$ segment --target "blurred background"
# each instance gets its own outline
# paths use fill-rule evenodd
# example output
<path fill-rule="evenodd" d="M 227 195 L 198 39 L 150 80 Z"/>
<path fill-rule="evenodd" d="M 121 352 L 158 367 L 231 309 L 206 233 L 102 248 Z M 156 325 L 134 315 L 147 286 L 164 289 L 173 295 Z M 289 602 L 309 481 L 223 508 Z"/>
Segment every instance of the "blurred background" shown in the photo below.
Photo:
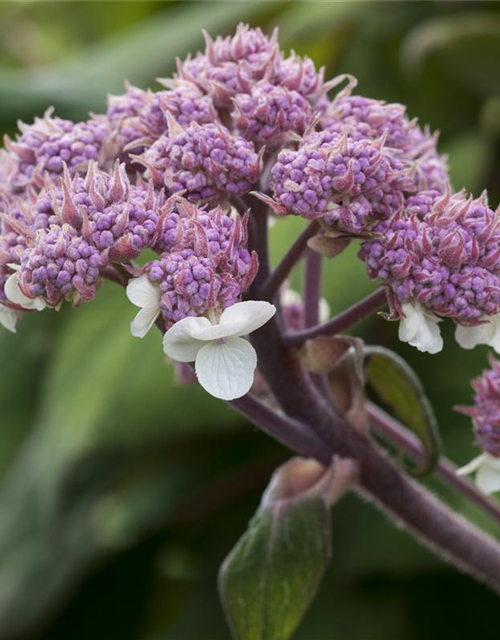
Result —
<path fill-rule="evenodd" d="M 137 310 L 110 284 L 89 307 L 26 315 L 16 335 L 0 332 L 0 640 L 225 640 L 229 638 L 216 589 L 217 568 L 246 527 L 274 468 L 290 454 L 196 387 L 176 386 L 172 369 L 163 359 L 160 336 L 152 332 L 142 341 L 130 337 L 129 324 Z M 448 153 L 454 186 L 470 189 L 476 196 L 487 187 L 493 208 L 500 198 L 500 4 L 496 2 L 148 2 L 0 2 L 0 118 L 3 132 L 14 133 L 17 119 L 29 122 L 52 104 L 59 116 L 80 119 L 105 109 L 106 93 L 120 93 L 125 78 L 144 89 L 173 71 L 175 57 L 203 48 L 202 27 L 214 35 L 231 33 L 241 19 L 268 31 L 279 25 L 282 46 L 310 56 L 331 75 L 346 71 L 358 76 L 360 94 L 408 104 L 409 114 L 441 131 L 441 150 Z M 498 600 L 481 586 L 457 574 L 398 529 L 370 505 L 349 496 L 333 512 L 333 560 L 319 594 L 295 637 L 299 640 L 431 640 L 497 638 Z M 452 340 L 452 326 L 445 327 L 445 350 L 437 356 L 425 356 L 398 343 L 396 326 L 377 318 L 356 329 L 366 341 L 394 348 L 417 368 L 437 412 L 447 456 L 462 464 L 476 454 L 469 422 L 451 407 L 470 402 L 469 380 L 486 365 L 486 350 L 459 351 Z M 324 293 L 335 313 L 372 290 L 353 247 L 328 266 Z M 498 536 L 487 517 L 431 479 L 427 484 L 456 509 Z M 277 260 L 301 227 L 301 221 L 285 219 L 272 228 L 272 252 Z"/>

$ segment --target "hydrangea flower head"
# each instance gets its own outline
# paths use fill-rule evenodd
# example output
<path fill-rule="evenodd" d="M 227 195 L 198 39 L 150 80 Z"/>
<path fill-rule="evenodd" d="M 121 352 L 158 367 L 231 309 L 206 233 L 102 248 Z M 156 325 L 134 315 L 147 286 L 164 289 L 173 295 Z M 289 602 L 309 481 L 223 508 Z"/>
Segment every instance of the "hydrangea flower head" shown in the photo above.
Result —
<path fill-rule="evenodd" d="M 269 38 L 258 28 L 254 30 L 243 24 L 239 24 L 235 35 L 224 38 L 218 37 L 215 41 L 205 32 L 206 49 L 204 54 L 199 53 L 194 59 L 189 58 L 183 63 L 178 63 L 179 77 L 195 82 L 204 90 L 209 93 L 217 107 L 228 107 L 232 97 L 238 93 L 247 92 L 252 85 L 266 77 L 274 75 L 274 70 L 279 54 L 279 50 L 277 42 L 277 31 Z"/>
<path fill-rule="evenodd" d="M 412 164 L 414 170 L 416 187 L 420 190 L 438 190 L 443 194 L 449 181 L 446 157 L 439 154 L 437 150 L 438 135 L 431 133 L 428 127 L 421 128 L 416 119 L 410 120 L 406 113 L 406 107 L 400 104 L 376 100 L 352 93 L 357 83 L 356 78 L 348 77 L 349 81 L 347 87 L 337 95 L 330 104 L 321 120 L 322 129 L 339 133 L 347 127 L 351 135 L 359 139 L 365 137 L 376 139 L 383 135 L 386 136 L 386 147 L 400 151 L 400 157 Z"/>
<path fill-rule="evenodd" d="M 408 167 L 384 148 L 384 137 L 374 141 L 365 138 L 360 140 L 353 139 L 346 131 L 342 134 L 326 132 L 308 134 L 296 150 L 282 150 L 272 171 L 273 180 L 271 187 L 274 193 L 275 211 L 279 214 L 291 213 L 309 218 L 323 217 L 328 224 L 338 226 L 341 230 L 354 233 L 364 232 L 373 221 L 393 215 L 404 202 L 404 191 L 414 189 L 408 173 Z"/>
<path fill-rule="evenodd" d="M 424 192 L 408 199 L 407 210 L 374 227 L 378 237 L 363 244 L 359 255 L 365 262 L 371 279 L 380 279 L 387 288 L 394 316 L 402 318 L 402 334 L 410 337 L 409 342 L 425 351 L 435 352 L 442 347 L 438 327 L 431 328 L 435 339 L 429 342 L 428 333 L 431 329 L 429 323 L 438 323 L 440 317 L 451 317 L 457 324 L 457 340 L 466 349 L 485 342 L 500 349 L 498 316 L 500 309 L 500 222 L 496 213 L 490 209 L 484 195 L 474 200 L 463 192 L 453 195 L 450 190 L 443 196 L 436 192 Z"/>
<path fill-rule="evenodd" d="M 285 134 L 303 135 L 313 119 L 313 113 L 309 103 L 299 92 L 264 82 L 255 85 L 249 94 L 237 94 L 233 100 L 234 108 L 232 114 L 234 126 L 244 137 L 257 142 L 265 144 L 269 147 L 279 146 L 283 141 Z"/>
<path fill-rule="evenodd" d="M 154 320 L 160 313 L 167 327 L 186 317 L 205 315 L 209 309 L 224 309 L 237 303 L 254 278 L 258 269 L 257 256 L 246 249 L 247 233 L 247 218 L 231 218 L 218 207 L 209 210 L 199 209 L 180 197 L 168 202 L 168 212 L 161 223 L 158 243 L 164 250 L 159 259 L 148 263 L 139 279 L 147 289 L 146 295 L 151 294 L 148 309 L 154 310 Z M 133 324 L 132 331 L 134 335 L 145 335 L 150 325 L 149 320 L 144 324 Z M 146 306 L 133 301 L 138 306 Z"/>
<path fill-rule="evenodd" d="M 21 294 L 31 300 L 42 300 L 50 307 L 57 307 L 65 300 L 69 300 L 75 306 L 93 299 L 100 283 L 100 271 L 104 264 L 103 257 L 97 248 L 82 236 L 70 225 L 65 224 L 61 226 L 53 225 L 47 230 L 39 230 L 36 234 L 34 241 L 23 254 L 19 271 L 11 277 L 11 286 L 14 286 L 16 281 Z M 14 303 L 25 306 L 21 298 L 12 295 L 7 288 L 7 295 Z"/>
<path fill-rule="evenodd" d="M 148 173 L 157 185 L 166 187 L 169 193 L 183 192 L 190 201 L 226 199 L 231 196 L 246 193 L 258 179 L 262 170 L 262 152 L 257 154 L 252 143 L 239 136 L 233 136 L 228 129 L 217 123 L 199 125 L 193 121 L 185 130 L 171 121 L 169 135 L 161 136 L 146 153 L 144 163 L 148 169 Z"/>
<path fill-rule="evenodd" d="M 87 121 L 76 124 L 68 120 L 52 117 L 52 110 L 48 110 L 43 118 L 36 118 L 33 125 L 20 124 L 21 135 L 14 141 L 6 137 L 5 146 L 11 157 L 12 168 L 8 176 L 8 181 L 14 191 L 23 191 L 30 185 L 38 189 L 43 188 L 45 172 L 53 178 L 62 176 L 65 164 L 72 175 L 85 172 L 90 162 L 95 161 L 101 165 L 105 164 L 107 156 L 106 144 L 109 136 L 109 125 L 106 118 L 94 117 Z"/>
<path fill-rule="evenodd" d="M 173 81 L 167 80 L 162 80 L 169 90 L 160 91 L 152 94 L 150 103 L 143 112 L 142 119 L 144 126 L 151 136 L 155 139 L 168 132 L 168 124 L 169 114 L 181 127 L 186 127 L 193 122 L 204 125 L 217 119 L 215 108 L 210 97 L 203 92 L 198 86 L 191 82 L 180 80 Z"/>

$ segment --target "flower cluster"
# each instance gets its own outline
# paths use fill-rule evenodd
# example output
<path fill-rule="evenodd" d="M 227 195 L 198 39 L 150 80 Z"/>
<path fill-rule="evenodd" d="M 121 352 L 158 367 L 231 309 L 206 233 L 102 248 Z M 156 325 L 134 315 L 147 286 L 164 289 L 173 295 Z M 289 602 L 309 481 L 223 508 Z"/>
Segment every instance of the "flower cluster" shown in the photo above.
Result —
<path fill-rule="evenodd" d="M 347 129 L 357 139 L 367 138 L 374 140 L 386 134 L 385 146 L 397 152 L 401 159 L 410 163 L 415 176 L 415 185 L 420 190 L 437 190 L 443 193 L 449 180 L 445 156 L 439 155 L 437 148 L 438 134 L 432 134 L 427 126 L 423 130 L 415 119 L 409 120 L 404 105 L 387 103 L 358 95 L 351 95 L 358 81 L 349 76 L 349 82 L 346 88 L 335 97 L 321 120 L 321 126 L 326 130 L 339 133 Z"/>
<path fill-rule="evenodd" d="M 451 317 L 457 324 L 456 338 L 462 347 L 470 348 L 481 342 L 500 349 L 498 315 L 500 311 L 500 219 L 489 207 L 485 195 L 474 200 L 463 192 L 452 195 L 449 190 L 443 196 L 436 191 L 424 192 L 408 199 L 406 210 L 374 227 L 377 238 L 363 243 L 359 256 L 365 261 L 370 278 L 381 280 L 387 288 L 394 317 L 401 317 L 400 338 L 422 350 L 434 353 L 442 349 L 442 341 L 437 323 L 444 317 Z"/>
<path fill-rule="evenodd" d="M 87 121 L 76 124 L 68 120 L 52 117 L 52 110 L 48 110 L 43 118 L 36 118 L 32 125 L 20 124 L 21 135 L 14 141 L 6 137 L 5 146 L 10 155 L 10 169 L 6 178 L 6 188 L 14 192 L 23 192 L 29 187 L 39 189 L 43 187 L 45 172 L 54 178 L 62 175 L 65 164 L 71 174 L 84 173 L 91 161 L 99 162 L 100 166 L 105 166 L 107 159 L 107 144 L 109 140 L 109 124 L 107 118 L 95 117 Z"/>
<path fill-rule="evenodd" d="M 205 50 L 179 63 L 174 77 L 161 79 L 157 92 L 126 84 L 122 95 L 109 96 L 106 113 L 78 123 L 53 115 L 52 109 L 29 125 L 21 124 L 18 137 L 7 139 L 0 156 L 0 323 L 12 330 L 24 311 L 60 307 L 64 300 L 76 305 L 92 300 L 104 277 L 126 285 L 130 300 L 141 309 L 132 324 L 132 334 L 142 337 L 155 322 L 165 333 L 165 352 L 175 359 L 184 340 L 192 346 L 178 358 L 184 363 L 189 351 L 204 387 L 227 398 L 237 389 L 222 378 L 242 365 L 239 393 L 248 391 L 255 367 L 255 353 L 243 338 L 275 313 L 271 304 L 243 300 L 258 270 L 258 257 L 248 246 L 247 228 L 256 196 L 269 203 L 277 214 L 320 219 L 325 238 L 363 238 L 360 256 L 367 264 L 369 275 L 387 287 L 394 318 L 401 318 L 400 336 L 421 348 L 436 352 L 441 346 L 438 321 L 449 316 L 457 322 L 457 339 L 465 348 L 484 342 L 500 348 L 499 234 L 495 215 L 484 198 L 475 200 L 450 192 L 445 159 L 437 152 L 437 136 L 408 117 L 403 106 L 352 94 L 357 81 L 346 74 L 327 82 L 311 60 L 281 51 L 276 31 L 271 36 L 241 24 L 233 35 L 213 39 L 205 33 Z M 283 321 L 296 329 L 303 323 L 302 302 L 283 299 Z M 214 388 L 201 364 L 206 342 L 215 342 L 210 366 L 221 374 Z M 139 266 L 133 263 L 146 248 L 155 254 Z M 347 79 L 347 87 L 330 97 L 331 91 Z"/>
<path fill-rule="evenodd" d="M 370 222 L 391 217 L 404 204 L 404 192 L 413 190 L 413 184 L 408 172 L 408 166 L 403 163 L 384 146 L 385 136 L 375 140 L 364 138 L 358 140 L 346 131 L 342 134 L 325 131 L 304 136 L 297 150 L 282 150 L 272 171 L 273 181 L 271 185 L 275 200 L 274 209 L 279 214 L 291 213 L 309 218 L 324 218 L 327 223 L 349 233 L 358 234 L 368 229 Z"/>
<path fill-rule="evenodd" d="M 144 164 L 148 169 L 148 174 L 157 185 L 166 187 L 168 193 L 184 193 L 191 201 L 212 200 L 247 193 L 258 178 L 262 169 L 262 155 L 257 154 L 252 143 L 239 136 L 234 136 L 222 125 L 214 123 L 200 125 L 194 121 L 185 129 L 175 125 L 170 126 L 169 134 L 158 139 L 145 154 Z"/>
<path fill-rule="evenodd" d="M 461 407 L 457 409 L 472 418 L 476 440 L 482 450 L 481 454 L 470 463 L 458 471 L 461 475 L 477 471 L 476 482 L 479 488 L 486 493 L 492 493 L 500 490 L 500 362 L 490 355 L 490 369 L 483 371 L 482 375 L 472 382 L 472 386 L 475 392 L 473 407 Z"/>
<path fill-rule="evenodd" d="M 160 313 L 167 329 L 184 318 L 202 316 L 210 311 L 217 313 L 237 303 L 256 275 L 257 269 L 257 257 L 255 253 L 251 254 L 246 247 L 248 217 L 230 216 L 219 207 L 212 209 L 200 209 L 179 197 L 172 197 L 167 204 L 166 211 L 161 221 L 156 248 L 162 251 L 160 258 L 145 265 L 139 279 L 151 294 L 147 305 L 150 310 L 149 315 L 139 317 L 133 327 L 133 334 L 141 336 L 145 334 Z"/>

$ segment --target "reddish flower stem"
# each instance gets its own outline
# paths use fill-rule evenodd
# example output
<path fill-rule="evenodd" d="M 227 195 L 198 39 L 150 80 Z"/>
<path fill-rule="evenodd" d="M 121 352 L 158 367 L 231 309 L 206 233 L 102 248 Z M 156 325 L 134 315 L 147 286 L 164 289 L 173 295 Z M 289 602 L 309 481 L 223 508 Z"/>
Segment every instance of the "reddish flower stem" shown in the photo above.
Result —
<path fill-rule="evenodd" d="M 323 324 L 319 324 L 285 336 L 285 342 L 291 346 L 299 346 L 308 340 L 321 335 L 335 335 L 349 329 L 361 321 L 386 304 L 386 294 L 385 289 L 379 288 L 368 296 L 362 300 L 330 320 L 330 321 Z"/>
<path fill-rule="evenodd" d="M 425 456 L 424 447 L 417 437 L 396 420 L 387 414 L 381 409 L 369 402 L 367 407 L 373 430 L 384 438 L 405 450 L 419 460 L 424 460 Z M 457 466 L 443 456 L 438 463 L 435 472 L 445 483 L 451 485 L 460 493 L 466 496 L 500 523 L 500 504 L 490 499 L 476 488 L 475 484 L 468 479 L 456 474 Z"/>
<path fill-rule="evenodd" d="M 312 221 L 302 232 L 274 270 L 265 280 L 262 285 L 256 293 L 258 299 L 272 301 L 281 286 L 289 275 L 293 268 L 302 256 L 307 246 L 308 240 L 318 233 L 319 227 L 319 221 Z M 261 257 L 259 252 L 259 259 Z"/>

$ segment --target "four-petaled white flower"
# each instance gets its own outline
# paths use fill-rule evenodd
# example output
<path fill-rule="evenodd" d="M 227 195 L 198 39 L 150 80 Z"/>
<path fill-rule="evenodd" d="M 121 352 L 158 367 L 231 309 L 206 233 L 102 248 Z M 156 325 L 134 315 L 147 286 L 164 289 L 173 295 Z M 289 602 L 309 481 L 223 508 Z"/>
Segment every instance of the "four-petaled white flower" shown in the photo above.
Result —
<path fill-rule="evenodd" d="M 151 282 L 146 274 L 129 281 L 126 292 L 129 299 L 135 306 L 142 307 L 131 324 L 131 332 L 133 336 L 142 338 L 146 335 L 155 322 L 160 312 L 160 307 L 161 291 L 159 286 Z"/>
<path fill-rule="evenodd" d="M 47 306 L 46 301 L 40 297 L 30 298 L 23 293 L 20 288 L 17 273 L 13 273 L 6 281 L 4 290 L 8 300 L 22 308 L 28 310 L 35 310 L 39 311 L 44 310 Z"/>
<path fill-rule="evenodd" d="M 457 325 L 455 333 L 455 339 L 460 346 L 465 349 L 472 349 L 478 345 L 487 345 L 492 347 L 496 353 L 500 353 L 500 316 L 484 317 L 485 322 L 479 325 L 469 327 Z"/>
<path fill-rule="evenodd" d="M 244 301 L 236 304 L 224 310 L 218 319 L 213 309 L 210 317 L 187 317 L 174 324 L 165 334 L 163 343 L 165 353 L 174 360 L 181 362 L 195 362 L 195 371 L 199 382 L 206 391 L 215 397 L 225 400 L 232 400 L 243 396 L 249 391 L 253 383 L 254 373 L 257 363 L 256 352 L 250 343 L 242 337 L 247 335 L 264 325 L 276 312 L 274 305 L 264 301 Z"/>
<path fill-rule="evenodd" d="M 443 347 L 443 341 L 438 323 L 443 320 L 426 309 L 417 301 L 402 304 L 402 311 L 405 317 L 401 317 L 399 327 L 399 339 L 415 347 L 420 351 L 432 354 L 440 352 Z"/>
<path fill-rule="evenodd" d="M 500 458 L 496 458 L 487 453 L 483 453 L 466 465 L 456 471 L 458 475 L 467 475 L 476 472 L 475 478 L 475 482 L 478 488 L 487 495 L 500 491 Z"/>

